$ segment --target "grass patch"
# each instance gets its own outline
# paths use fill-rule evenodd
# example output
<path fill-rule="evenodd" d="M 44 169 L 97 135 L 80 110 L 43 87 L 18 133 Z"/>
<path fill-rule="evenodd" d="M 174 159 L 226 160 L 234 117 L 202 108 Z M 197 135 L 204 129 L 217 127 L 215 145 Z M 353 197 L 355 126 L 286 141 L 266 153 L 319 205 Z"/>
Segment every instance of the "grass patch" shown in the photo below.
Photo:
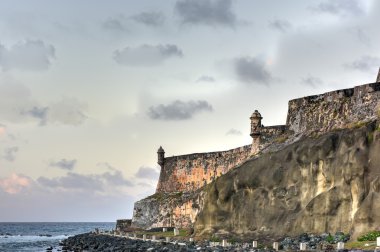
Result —
<path fill-rule="evenodd" d="M 276 143 L 284 143 L 288 138 L 288 136 L 287 135 L 284 135 L 277 137 L 275 140 Z"/>
<path fill-rule="evenodd" d="M 368 123 L 369 122 L 361 121 L 357 121 L 359 122 L 354 122 L 349 124 L 348 127 L 350 129 L 357 129 L 367 125 Z"/>
<path fill-rule="evenodd" d="M 376 241 L 377 237 L 380 237 L 380 231 L 371 231 L 367 233 L 360 236 L 359 236 L 357 240 L 360 242 L 365 241 Z"/>
<path fill-rule="evenodd" d="M 348 242 L 345 244 L 345 248 L 348 249 L 353 249 L 370 250 L 374 250 L 376 247 L 376 242 L 361 241 L 351 241 L 353 242 Z"/>

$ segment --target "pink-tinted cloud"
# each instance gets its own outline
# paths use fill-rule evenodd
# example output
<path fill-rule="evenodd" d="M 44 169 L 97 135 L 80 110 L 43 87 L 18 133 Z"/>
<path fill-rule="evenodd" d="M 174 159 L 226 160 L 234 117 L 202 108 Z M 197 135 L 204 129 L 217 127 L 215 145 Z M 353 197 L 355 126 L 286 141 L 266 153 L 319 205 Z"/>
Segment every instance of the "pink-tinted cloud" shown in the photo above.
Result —
<path fill-rule="evenodd" d="M 9 177 L 1 179 L 0 180 L 0 188 L 4 191 L 10 194 L 16 194 L 20 192 L 24 189 L 30 187 L 32 183 L 31 179 L 23 175 L 12 173 Z"/>
<path fill-rule="evenodd" d="M 0 137 L 4 135 L 5 135 L 6 130 L 5 126 L 4 126 L 0 124 Z"/>

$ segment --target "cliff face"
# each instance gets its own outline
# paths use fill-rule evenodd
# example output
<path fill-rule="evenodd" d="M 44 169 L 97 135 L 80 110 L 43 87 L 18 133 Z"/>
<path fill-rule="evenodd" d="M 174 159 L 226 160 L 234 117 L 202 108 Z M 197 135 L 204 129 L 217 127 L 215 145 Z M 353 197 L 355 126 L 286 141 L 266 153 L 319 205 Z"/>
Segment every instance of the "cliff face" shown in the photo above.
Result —
<path fill-rule="evenodd" d="M 348 129 L 326 133 L 316 138 L 309 137 L 287 146 L 281 150 L 273 153 L 264 153 L 258 158 L 250 160 L 219 178 L 205 189 L 204 196 L 204 206 L 196 218 L 195 229 L 197 235 L 217 233 L 227 233 L 241 235 L 265 235 L 278 236 L 308 232 L 318 233 L 339 231 L 352 232 L 354 236 L 364 231 L 380 228 L 380 157 L 380 131 L 376 123 L 372 122 L 360 128 L 360 124 L 352 126 L 356 129 Z"/>
<path fill-rule="evenodd" d="M 164 158 L 162 148 L 158 151 L 161 171 L 157 187 L 156 194 L 135 203 L 132 226 L 147 228 L 163 226 L 195 227 L 197 235 L 219 233 L 234 233 L 238 235 L 262 235 L 281 236 L 287 234 L 298 234 L 304 232 L 332 232 L 337 231 L 352 232 L 354 236 L 365 230 L 380 229 L 380 161 L 380 132 L 376 121 L 380 116 L 380 82 L 377 82 L 288 101 L 289 105 L 286 125 L 264 127 L 261 123 L 262 115 L 256 110 L 251 117 L 251 135 L 253 139 L 253 144 L 222 152 L 201 153 Z"/>
<path fill-rule="evenodd" d="M 132 226 L 147 229 L 157 227 L 173 227 L 188 228 L 192 227 L 199 212 L 202 211 L 204 195 L 203 191 L 195 191 L 197 192 L 173 193 L 157 193 L 135 203 L 132 222 Z"/>

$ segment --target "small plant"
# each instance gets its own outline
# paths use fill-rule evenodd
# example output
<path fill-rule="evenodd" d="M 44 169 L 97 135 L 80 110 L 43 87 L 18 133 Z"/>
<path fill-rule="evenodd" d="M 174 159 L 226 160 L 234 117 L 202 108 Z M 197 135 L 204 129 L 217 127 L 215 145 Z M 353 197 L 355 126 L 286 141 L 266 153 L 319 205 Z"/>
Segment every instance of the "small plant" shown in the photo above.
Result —
<path fill-rule="evenodd" d="M 351 129 L 355 129 L 360 128 L 368 124 L 366 123 L 368 122 L 361 121 L 357 121 L 359 122 L 352 123 L 348 125 L 348 128 Z"/>
<path fill-rule="evenodd" d="M 239 241 L 234 237 L 230 237 L 232 238 L 228 239 L 228 242 L 232 244 L 234 244 Z"/>
<path fill-rule="evenodd" d="M 333 237 L 330 233 L 326 238 L 326 240 L 325 238 L 326 242 L 330 243 L 330 244 L 334 243 L 334 235 Z"/>
<path fill-rule="evenodd" d="M 360 236 L 357 240 L 360 241 L 376 241 L 377 237 L 380 237 L 380 231 L 373 231 L 369 232 L 365 234 Z"/>
<path fill-rule="evenodd" d="M 211 243 L 212 242 L 221 242 L 221 239 L 218 237 L 214 235 L 210 238 Z"/>
<path fill-rule="evenodd" d="M 286 135 L 282 135 L 284 136 L 280 136 L 275 139 L 275 142 L 280 143 L 284 143 L 288 138 L 288 136 Z"/>
<path fill-rule="evenodd" d="M 367 136 L 368 143 L 371 144 L 373 141 L 374 137 L 374 133 L 373 132 L 369 132 Z"/>

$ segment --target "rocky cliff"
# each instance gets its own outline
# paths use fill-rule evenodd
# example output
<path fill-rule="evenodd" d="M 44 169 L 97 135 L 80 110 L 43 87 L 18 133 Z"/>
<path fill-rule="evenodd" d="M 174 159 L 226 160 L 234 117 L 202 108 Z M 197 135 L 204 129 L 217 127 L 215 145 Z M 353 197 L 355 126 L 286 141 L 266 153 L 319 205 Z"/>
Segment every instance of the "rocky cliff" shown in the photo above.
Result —
<path fill-rule="evenodd" d="M 195 230 L 197 235 L 220 233 L 226 233 L 244 236 L 259 236 L 263 235 L 280 236 L 287 234 L 299 234 L 303 232 L 313 232 L 317 233 L 341 231 L 346 232 L 352 232 L 354 236 L 363 231 L 380 228 L 380 161 L 380 130 L 377 123 L 373 121 L 364 125 L 360 124 L 355 125 L 350 129 L 339 130 L 327 133 L 317 137 L 306 137 L 274 153 L 269 152 L 263 154 L 258 158 L 250 160 L 219 178 L 205 189 L 203 210 L 199 212 L 195 222 Z"/>
<path fill-rule="evenodd" d="M 296 235 L 303 232 L 332 232 L 339 231 L 350 232 L 355 236 L 365 230 L 380 229 L 380 198 L 380 131 L 379 127 L 380 107 L 380 82 L 377 82 L 288 101 L 289 105 L 286 125 L 264 127 L 261 123 L 262 115 L 256 110 L 251 117 L 251 135 L 253 139 L 252 145 L 245 146 L 228 151 L 185 155 L 165 158 L 161 146 L 158 152 L 158 162 L 161 168 L 156 194 L 135 203 L 132 226 L 147 228 L 163 226 L 172 226 L 188 228 L 194 227 L 197 235 L 224 233 L 246 236 L 281 236 L 285 234 Z"/>

